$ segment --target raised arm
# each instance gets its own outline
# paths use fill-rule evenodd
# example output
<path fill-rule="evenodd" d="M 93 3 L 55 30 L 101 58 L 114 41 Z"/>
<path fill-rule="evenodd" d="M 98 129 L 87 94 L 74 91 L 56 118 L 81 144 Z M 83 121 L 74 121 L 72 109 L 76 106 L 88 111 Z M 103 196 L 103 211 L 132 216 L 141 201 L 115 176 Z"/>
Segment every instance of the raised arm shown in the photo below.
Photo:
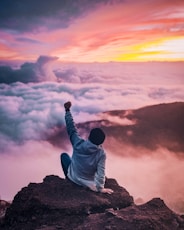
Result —
<path fill-rule="evenodd" d="M 70 138 L 70 140 L 73 146 L 74 146 L 81 143 L 83 140 L 79 135 L 73 119 L 72 115 L 70 111 L 71 106 L 72 106 L 71 102 L 66 102 L 64 105 L 66 113 L 65 116 L 66 126 L 68 134 Z"/>

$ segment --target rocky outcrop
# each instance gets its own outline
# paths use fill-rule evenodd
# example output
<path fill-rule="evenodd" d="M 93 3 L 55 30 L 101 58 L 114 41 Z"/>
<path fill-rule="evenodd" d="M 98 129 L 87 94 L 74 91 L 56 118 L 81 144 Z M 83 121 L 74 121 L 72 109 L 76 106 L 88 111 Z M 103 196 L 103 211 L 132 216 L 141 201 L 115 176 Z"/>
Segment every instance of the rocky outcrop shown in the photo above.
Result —
<path fill-rule="evenodd" d="M 43 181 L 43 183 L 32 183 L 20 191 L 15 197 L 12 204 L 7 210 L 3 223 L 0 229 L 11 230 L 19 230 L 23 229 L 30 230 L 54 230 L 58 229 L 77 230 L 87 229 L 91 230 L 112 229 L 142 229 L 169 229 L 176 230 L 184 229 L 184 218 L 176 214 L 167 207 L 161 199 L 154 199 L 143 205 L 138 206 L 134 204 L 133 199 L 125 189 L 117 184 L 117 182 L 113 179 L 106 179 L 106 186 L 114 190 L 112 195 L 97 193 L 76 185 L 68 180 L 60 178 L 57 176 L 47 176 Z"/>
<path fill-rule="evenodd" d="M 113 230 L 117 229 L 128 230 L 175 230 L 184 229 L 184 219 L 180 216 L 174 213 L 166 206 L 162 200 L 158 198 L 155 198 L 145 204 L 137 206 L 136 205 L 132 205 L 129 207 L 120 210 L 116 210 L 110 209 L 103 213 L 91 215 L 87 218 L 83 224 L 77 228 L 77 230 L 88 229 L 92 226 L 91 230 L 92 229 L 99 229 Z M 85 226 L 85 228 L 82 227 Z"/>
<path fill-rule="evenodd" d="M 7 209 L 10 205 L 10 203 L 6 201 L 0 199 L 0 224 L 3 219 L 5 215 Z"/>

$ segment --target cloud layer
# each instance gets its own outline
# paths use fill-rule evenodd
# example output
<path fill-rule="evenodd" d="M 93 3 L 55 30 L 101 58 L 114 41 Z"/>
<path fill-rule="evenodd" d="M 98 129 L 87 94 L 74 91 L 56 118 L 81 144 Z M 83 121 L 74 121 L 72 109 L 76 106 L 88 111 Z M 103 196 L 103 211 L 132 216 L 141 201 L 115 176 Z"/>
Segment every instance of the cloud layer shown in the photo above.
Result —
<path fill-rule="evenodd" d="M 1 80 L 3 84 L 0 84 L 0 117 L 1 123 L 0 127 L 1 143 L 1 150 L 7 147 L 6 140 L 10 140 L 19 143 L 29 140 L 45 140 L 56 134 L 64 123 L 64 118 L 63 103 L 68 100 L 71 100 L 73 104 L 73 111 L 76 116 L 77 122 L 83 122 L 98 119 L 95 114 L 100 112 L 119 109 L 133 109 L 148 105 L 178 101 L 184 101 L 183 88 L 183 79 L 181 75 L 182 69 L 182 64 L 178 63 L 125 63 L 93 64 L 60 64 L 53 62 L 56 58 L 48 57 L 41 57 L 34 63 L 26 63 L 22 65 L 20 69 L 11 69 L 10 75 L 4 72 L 0 72 Z M 121 122 L 128 123 L 133 121 L 121 120 Z M 12 77 L 16 74 L 16 78 Z M 5 68 L 1 66 L 0 69 Z M 31 83 L 25 84 L 27 82 Z"/>

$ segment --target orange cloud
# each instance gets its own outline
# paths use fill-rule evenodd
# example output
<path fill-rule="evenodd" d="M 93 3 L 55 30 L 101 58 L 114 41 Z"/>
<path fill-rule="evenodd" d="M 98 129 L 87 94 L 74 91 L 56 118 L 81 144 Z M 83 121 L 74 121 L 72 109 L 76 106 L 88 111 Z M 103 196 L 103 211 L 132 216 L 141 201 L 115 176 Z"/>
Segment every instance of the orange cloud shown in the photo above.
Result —
<path fill-rule="evenodd" d="M 181 36 L 183 32 L 181 24 L 184 20 L 184 18 L 177 17 L 177 5 L 173 11 L 173 6 L 170 1 L 167 8 L 166 2 L 162 1 L 162 4 L 156 4 L 153 0 L 152 5 L 148 4 L 133 3 L 135 4 L 121 4 L 112 6 L 108 6 L 101 8 L 82 19 L 78 20 L 75 24 L 70 27 L 70 30 L 67 35 L 72 39 L 68 45 L 56 50 L 52 53 L 64 59 L 83 61 L 127 61 L 132 60 L 136 61 L 147 60 L 164 60 L 164 54 L 166 59 L 170 59 L 168 55 L 169 50 L 159 51 L 158 49 L 153 50 L 155 43 L 163 43 L 162 38 L 168 41 L 168 37 L 175 39 L 175 36 Z M 146 47 L 152 47 L 152 51 L 144 50 Z M 157 57 L 158 54 L 162 54 L 162 58 Z M 175 56 L 177 56 L 177 51 L 176 49 Z M 171 53 L 175 53 L 173 49 Z M 172 61 L 174 58 L 170 58 Z M 178 56 L 177 60 L 180 59 Z"/>
<path fill-rule="evenodd" d="M 132 60 L 133 61 L 137 60 L 142 61 L 150 60 L 165 61 L 184 60 L 184 45 L 183 47 L 184 41 L 184 37 L 167 37 L 165 38 L 161 38 L 154 41 L 151 41 L 129 47 L 129 51 L 126 53 L 120 55 L 114 60 L 119 61 L 128 61 Z"/>

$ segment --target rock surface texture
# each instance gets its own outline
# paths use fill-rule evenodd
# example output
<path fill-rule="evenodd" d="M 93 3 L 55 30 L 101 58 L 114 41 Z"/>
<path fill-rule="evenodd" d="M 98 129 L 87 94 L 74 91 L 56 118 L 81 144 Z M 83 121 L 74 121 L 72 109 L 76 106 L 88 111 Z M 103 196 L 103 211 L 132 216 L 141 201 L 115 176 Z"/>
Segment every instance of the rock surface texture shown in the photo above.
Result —
<path fill-rule="evenodd" d="M 159 229 L 184 230 L 184 217 L 175 213 L 168 208 L 161 199 L 155 198 L 143 205 L 135 205 L 133 199 L 125 189 L 117 184 L 116 180 L 112 179 L 106 179 L 106 187 L 113 189 L 114 193 L 110 195 L 106 194 L 97 193 L 76 185 L 68 180 L 60 178 L 61 177 L 51 175 L 46 177 L 43 181 L 43 183 L 31 183 L 20 191 L 14 198 L 13 202 L 7 210 L 3 222 L 0 227 L 0 229 L 11 230 L 55 230 L 59 229 L 72 230 L 81 230 L 85 229 L 92 230 L 113 230 L 117 229 L 134 230 L 154 230 Z"/>
<path fill-rule="evenodd" d="M 7 209 L 10 205 L 10 203 L 6 201 L 0 199 L 0 225 L 5 215 Z"/>

